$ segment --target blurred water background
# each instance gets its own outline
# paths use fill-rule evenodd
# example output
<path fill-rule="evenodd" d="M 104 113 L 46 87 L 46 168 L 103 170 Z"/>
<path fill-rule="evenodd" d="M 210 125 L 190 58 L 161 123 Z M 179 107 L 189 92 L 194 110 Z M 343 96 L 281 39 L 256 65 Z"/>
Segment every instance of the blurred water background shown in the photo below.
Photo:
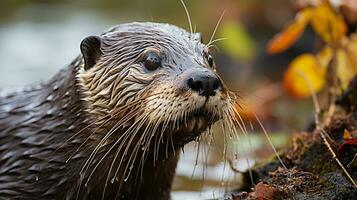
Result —
<path fill-rule="evenodd" d="M 216 43 L 219 50 L 215 54 L 218 69 L 230 87 L 238 91 L 250 109 L 258 114 L 269 131 L 275 145 L 280 148 L 287 144 L 290 134 L 285 134 L 305 128 L 308 121 L 301 116 L 309 116 L 311 105 L 309 100 L 296 102 L 285 96 L 280 86 L 283 71 L 291 59 L 302 52 L 311 51 L 313 38 L 307 32 L 302 38 L 296 45 L 283 54 L 272 56 L 266 55 L 264 50 L 266 42 L 294 15 L 294 8 L 290 1 L 282 0 L 196 0 L 186 2 L 195 30 L 203 34 L 204 42 L 208 41 L 223 10 L 227 10 L 216 36 L 229 38 L 228 40 Z M 84 37 L 99 34 L 112 26 L 120 23 L 136 21 L 150 21 L 170 23 L 189 29 L 186 14 L 179 0 L 24 0 L 0 0 L 0 88 L 8 90 L 35 82 L 48 79 L 69 63 L 80 53 L 79 44 Z M 206 199 L 218 197 L 226 190 L 237 188 L 241 180 L 239 173 L 234 173 L 222 157 L 223 142 L 218 139 L 212 146 L 208 157 L 201 153 L 198 164 L 195 164 L 197 147 L 193 144 L 187 147 L 179 163 L 174 188 L 173 199 Z M 239 152 L 234 161 L 236 167 L 243 171 L 247 169 L 247 159 L 250 165 L 257 161 L 270 158 L 272 154 L 271 148 L 258 129 L 250 130 L 249 137 L 243 137 L 239 140 L 231 138 L 229 142 L 233 148 L 230 152 Z M 288 110 L 291 105 L 295 107 L 294 111 Z M 205 159 L 204 165 L 199 161 Z"/>

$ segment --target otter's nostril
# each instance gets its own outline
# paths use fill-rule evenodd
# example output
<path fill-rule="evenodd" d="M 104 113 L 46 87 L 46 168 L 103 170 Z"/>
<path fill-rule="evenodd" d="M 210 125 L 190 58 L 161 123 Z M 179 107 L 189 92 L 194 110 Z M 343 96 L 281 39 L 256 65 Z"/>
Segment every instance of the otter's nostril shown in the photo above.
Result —
<path fill-rule="evenodd" d="M 213 90 L 217 90 L 218 89 L 222 86 L 221 82 L 217 77 L 213 82 Z"/>
<path fill-rule="evenodd" d="M 190 78 L 187 83 L 190 88 L 195 91 L 200 92 L 202 89 L 202 82 L 199 80 L 195 80 L 192 78 Z"/>

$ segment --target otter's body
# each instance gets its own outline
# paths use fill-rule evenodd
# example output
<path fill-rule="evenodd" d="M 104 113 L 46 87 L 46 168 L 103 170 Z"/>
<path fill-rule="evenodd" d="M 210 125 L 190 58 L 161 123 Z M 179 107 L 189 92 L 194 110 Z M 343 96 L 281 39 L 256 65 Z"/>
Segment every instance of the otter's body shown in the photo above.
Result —
<path fill-rule="evenodd" d="M 81 47 L 82 55 L 77 58 L 68 66 L 48 81 L 14 93 L 0 96 L 0 199 L 169 199 L 171 187 L 179 154 L 179 149 L 188 142 L 193 140 L 220 117 L 214 109 L 221 106 L 223 98 L 214 83 L 203 82 L 214 76 L 212 71 L 200 65 L 201 57 L 195 61 L 196 67 L 192 67 L 190 56 L 195 58 L 202 47 L 200 42 L 194 43 L 193 47 L 185 46 L 194 40 L 183 30 L 170 25 L 150 23 L 134 23 L 115 27 L 100 37 L 91 37 L 83 41 Z M 189 60 L 177 62 L 175 51 L 189 56 L 180 58 Z M 129 37 L 133 41 L 121 47 L 117 46 Z M 202 83 L 194 82 L 197 74 L 205 79 Z M 145 40 L 153 35 L 155 41 L 151 43 Z M 133 37 L 143 33 L 142 39 Z M 178 65 L 176 69 L 172 70 L 172 65 Z M 176 36 L 182 37 L 184 41 Z"/>
<path fill-rule="evenodd" d="M 0 199 L 75 199 L 77 195 L 80 179 L 79 173 L 84 163 L 94 149 L 95 145 L 86 147 L 76 154 L 74 158 L 66 163 L 66 161 L 74 151 L 91 133 L 93 129 L 84 130 L 66 146 L 54 153 L 59 147 L 75 133 L 80 131 L 91 123 L 84 108 L 83 102 L 80 97 L 80 88 L 76 87 L 76 68 L 73 63 L 67 68 L 61 71 L 48 82 L 40 85 L 31 87 L 26 90 L 0 97 Z M 178 155 L 168 159 L 163 159 L 154 169 L 151 163 L 147 165 L 147 175 L 141 181 L 141 189 L 139 194 L 133 193 L 144 199 L 168 199 L 172 180 L 174 176 Z M 80 194 L 80 199 L 101 199 L 105 180 L 97 179 L 91 187 L 84 194 Z M 116 199 L 118 185 L 114 184 L 108 191 L 107 199 Z M 130 191 L 124 191 L 123 195 L 128 195 Z M 128 200 L 136 196 L 127 196 Z M 132 191 L 137 188 L 127 188 Z"/>

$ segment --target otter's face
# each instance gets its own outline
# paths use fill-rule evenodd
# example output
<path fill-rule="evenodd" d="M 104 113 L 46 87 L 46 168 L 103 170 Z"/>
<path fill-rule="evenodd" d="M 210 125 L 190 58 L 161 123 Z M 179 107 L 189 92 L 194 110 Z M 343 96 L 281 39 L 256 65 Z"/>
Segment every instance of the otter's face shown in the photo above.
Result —
<path fill-rule="evenodd" d="M 174 143 L 180 146 L 194 139 L 209 126 L 221 118 L 226 108 L 227 96 L 227 91 L 219 76 L 215 72 L 213 59 L 209 52 L 208 47 L 202 44 L 197 34 L 191 34 L 182 29 L 172 25 L 153 23 L 130 23 L 114 27 L 99 37 L 88 37 L 82 42 L 81 47 L 83 58 L 83 66 L 79 74 L 80 82 L 84 89 L 86 102 L 88 102 L 89 110 L 93 116 L 98 119 L 107 117 L 108 115 L 118 117 L 118 122 L 116 126 L 126 126 L 130 128 L 136 127 L 143 128 L 145 134 L 169 134 L 174 137 Z"/>

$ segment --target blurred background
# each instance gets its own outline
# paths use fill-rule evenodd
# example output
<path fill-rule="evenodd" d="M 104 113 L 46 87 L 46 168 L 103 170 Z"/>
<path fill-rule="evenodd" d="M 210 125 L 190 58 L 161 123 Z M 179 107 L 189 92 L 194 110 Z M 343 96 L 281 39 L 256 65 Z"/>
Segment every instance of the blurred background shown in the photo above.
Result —
<path fill-rule="evenodd" d="M 228 85 L 242 97 L 246 110 L 244 114 L 249 130 L 249 134 L 238 139 L 230 138 L 228 151 L 234 152 L 231 165 L 243 172 L 255 162 L 271 158 L 273 151 L 251 113 L 256 113 L 261 119 L 277 149 L 289 144 L 290 134 L 297 130 L 303 130 L 307 127 L 312 110 L 311 99 L 295 100 L 285 94 L 281 86 L 281 82 L 284 71 L 294 57 L 304 52 L 314 51 L 315 39 L 311 30 L 307 29 L 299 40 L 285 52 L 271 56 L 265 53 L 266 43 L 289 21 L 294 18 L 297 7 L 294 1 L 280 0 L 197 0 L 186 2 L 195 30 L 203 34 L 204 41 L 208 42 L 219 19 L 226 8 L 226 12 L 214 38 L 228 38 L 215 43 L 216 47 L 214 55 L 218 70 Z M 80 53 L 79 46 L 82 39 L 89 35 L 97 35 L 114 25 L 126 22 L 139 21 L 149 21 L 171 23 L 189 30 L 188 22 L 184 9 L 179 0 L 21 0 L 0 0 L 0 89 L 9 90 L 39 81 L 48 79 L 69 63 Z M 186 148 L 178 166 L 173 195 L 173 199 L 201 199 L 219 197 L 225 190 L 238 187 L 242 180 L 239 173 L 234 173 L 227 161 L 222 156 L 224 142 L 217 139 L 210 145 L 206 145 L 204 152 L 209 152 L 208 156 L 204 153 L 200 153 L 196 164 L 197 147 L 193 144 Z M 218 129 L 217 134 L 221 134 Z"/>

